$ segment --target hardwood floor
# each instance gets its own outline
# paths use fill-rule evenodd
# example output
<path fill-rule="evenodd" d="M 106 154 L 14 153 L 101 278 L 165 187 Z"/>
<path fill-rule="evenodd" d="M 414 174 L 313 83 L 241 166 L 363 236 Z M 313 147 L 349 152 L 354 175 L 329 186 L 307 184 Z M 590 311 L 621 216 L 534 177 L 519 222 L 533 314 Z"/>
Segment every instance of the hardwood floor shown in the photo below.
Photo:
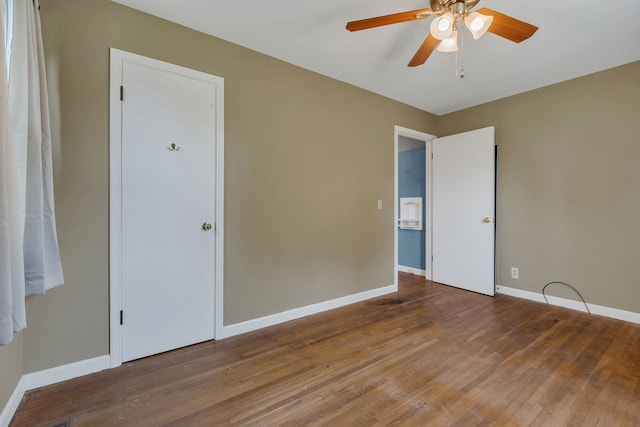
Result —
<path fill-rule="evenodd" d="M 71 419 L 73 426 L 221 426 L 228 425 L 281 426 L 325 425 L 336 426 L 521 426 L 640 426 L 640 326 L 500 295 L 492 298 L 425 281 L 420 277 L 400 273 L 400 293 L 357 304 L 217 342 L 209 342 L 125 364 L 124 366 L 29 392 L 25 397 L 11 426 L 49 426 Z"/>

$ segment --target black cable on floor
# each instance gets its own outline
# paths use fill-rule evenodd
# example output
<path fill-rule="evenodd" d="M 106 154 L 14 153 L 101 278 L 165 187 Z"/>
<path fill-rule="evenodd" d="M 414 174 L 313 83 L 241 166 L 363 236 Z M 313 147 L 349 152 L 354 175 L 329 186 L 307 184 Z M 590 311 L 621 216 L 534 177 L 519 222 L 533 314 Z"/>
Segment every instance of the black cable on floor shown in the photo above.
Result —
<path fill-rule="evenodd" d="M 549 285 L 554 284 L 561 284 L 567 286 L 573 290 L 580 298 L 585 306 L 586 310 L 590 315 L 591 313 L 583 297 L 578 290 L 569 284 L 564 282 L 554 281 L 548 283 L 544 286 L 542 290 L 542 294 L 547 304 L 549 304 L 546 294 L 545 295 L 545 290 Z"/>

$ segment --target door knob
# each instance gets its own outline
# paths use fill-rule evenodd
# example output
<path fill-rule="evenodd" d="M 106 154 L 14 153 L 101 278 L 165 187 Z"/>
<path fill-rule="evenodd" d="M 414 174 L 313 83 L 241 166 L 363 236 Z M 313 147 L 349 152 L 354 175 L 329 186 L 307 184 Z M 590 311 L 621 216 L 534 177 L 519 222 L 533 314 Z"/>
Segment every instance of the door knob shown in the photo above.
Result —
<path fill-rule="evenodd" d="M 491 222 L 491 218 L 490 217 L 486 217 L 482 219 L 482 222 L 485 223 L 489 223 Z"/>
<path fill-rule="evenodd" d="M 205 231 L 210 231 L 212 228 L 212 224 L 208 223 L 204 223 L 202 226 L 202 229 Z"/>

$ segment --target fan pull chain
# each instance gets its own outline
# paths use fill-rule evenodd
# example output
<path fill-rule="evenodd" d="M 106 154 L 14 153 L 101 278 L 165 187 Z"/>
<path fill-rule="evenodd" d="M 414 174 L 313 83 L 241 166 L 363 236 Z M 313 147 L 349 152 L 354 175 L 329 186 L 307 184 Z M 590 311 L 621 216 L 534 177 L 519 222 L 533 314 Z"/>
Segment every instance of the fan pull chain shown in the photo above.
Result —
<path fill-rule="evenodd" d="M 458 56 L 459 52 L 457 49 L 455 52 L 455 72 L 456 78 L 458 75 Z"/>
<path fill-rule="evenodd" d="M 464 23 L 456 22 L 456 29 L 461 27 L 462 29 L 456 31 L 457 34 L 460 34 L 460 49 L 455 52 L 455 72 L 456 76 L 458 76 L 462 79 L 465 77 L 464 68 Z M 458 55 L 460 52 L 460 66 L 458 65 L 459 61 Z"/>
<path fill-rule="evenodd" d="M 464 23 L 461 23 L 462 29 L 459 33 L 460 34 L 461 42 L 461 64 L 459 76 L 463 80 L 465 75 L 464 70 Z"/>

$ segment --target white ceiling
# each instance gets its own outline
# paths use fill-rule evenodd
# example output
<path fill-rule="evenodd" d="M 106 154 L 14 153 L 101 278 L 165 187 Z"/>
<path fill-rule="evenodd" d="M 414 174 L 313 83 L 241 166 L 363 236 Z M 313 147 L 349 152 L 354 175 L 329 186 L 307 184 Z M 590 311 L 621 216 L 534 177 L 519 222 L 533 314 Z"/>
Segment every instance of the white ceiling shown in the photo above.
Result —
<path fill-rule="evenodd" d="M 346 22 L 382 15 L 429 7 L 427 0 L 132 0 L 113 0 L 118 2 L 302 67 L 439 115 L 635 61 L 640 60 L 640 0 L 482 0 L 477 7 L 487 7 L 540 27 L 534 36 L 519 45 L 487 32 L 479 41 L 465 36 L 465 79 L 455 76 L 455 54 L 434 52 L 425 65 L 409 69 L 408 63 L 427 35 L 431 19 L 402 23 L 351 33 L 345 29 Z"/>

